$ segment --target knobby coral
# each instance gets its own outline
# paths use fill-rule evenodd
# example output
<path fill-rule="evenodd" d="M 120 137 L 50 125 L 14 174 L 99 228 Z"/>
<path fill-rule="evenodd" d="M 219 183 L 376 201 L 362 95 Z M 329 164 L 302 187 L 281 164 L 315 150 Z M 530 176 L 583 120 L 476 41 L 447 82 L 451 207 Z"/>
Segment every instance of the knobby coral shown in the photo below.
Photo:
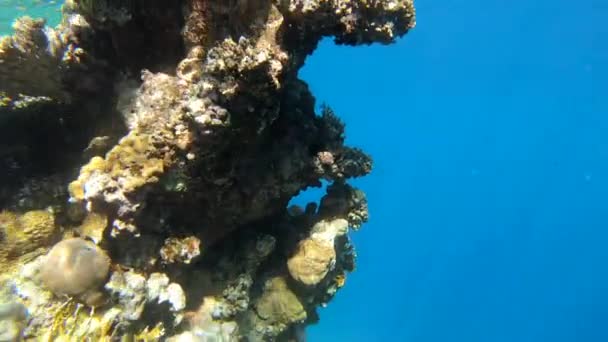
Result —
<path fill-rule="evenodd" d="M 298 78 L 298 70 L 323 37 L 333 36 L 338 44 L 354 45 L 392 42 L 416 25 L 412 0 L 195 0 L 163 1 L 159 0 L 99 1 L 69 0 L 64 5 L 62 22 L 55 28 L 46 27 L 41 19 L 22 18 L 16 21 L 14 35 L 0 39 L 0 167 L 8 171 L 0 183 L 0 263 L 9 264 L 0 271 L 0 307 L 27 308 L 27 321 L 18 315 L 0 315 L 0 321 L 11 320 L 14 333 L 29 338 L 84 336 L 104 340 L 131 338 L 182 340 L 302 340 L 304 327 L 317 320 L 316 307 L 328 303 L 354 268 L 355 253 L 348 234 L 349 228 L 357 229 L 368 219 L 366 195 L 348 184 L 348 179 L 369 174 L 373 160 L 362 150 L 344 145 L 344 125 L 327 105 L 315 114 L 315 101 L 306 83 Z M 319 204 L 287 208 L 289 201 L 305 188 L 322 186 L 321 180 L 331 183 Z M 58 323 L 57 316 L 75 318 Z"/>

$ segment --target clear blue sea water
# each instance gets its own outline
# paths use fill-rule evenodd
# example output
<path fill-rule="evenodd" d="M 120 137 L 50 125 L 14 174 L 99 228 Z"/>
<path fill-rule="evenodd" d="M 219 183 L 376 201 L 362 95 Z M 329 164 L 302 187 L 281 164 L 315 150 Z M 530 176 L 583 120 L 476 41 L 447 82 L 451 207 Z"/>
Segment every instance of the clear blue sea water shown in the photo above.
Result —
<path fill-rule="evenodd" d="M 368 177 L 354 182 L 368 193 L 372 221 L 354 235 L 359 257 L 358 267 L 334 301 L 320 312 L 322 321 L 308 330 L 309 341 L 523 342 L 548 341 L 608 342 L 608 71 L 607 6 L 599 2 L 554 0 L 518 2 L 491 0 L 417 1 L 418 27 L 396 45 L 352 48 L 337 47 L 325 40 L 300 73 L 310 84 L 319 101 L 328 102 L 346 122 L 348 142 L 373 154 L 376 170 Z M 15 15 L 34 13 L 57 18 L 57 7 L 41 3 L 25 9 L 0 0 L 0 31 L 6 33 Z M 319 192 L 308 192 L 295 201 L 317 200 Z"/>
<path fill-rule="evenodd" d="M 9 34 L 12 30 L 12 24 L 17 16 L 28 15 L 32 17 L 38 17 L 47 19 L 47 23 L 54 26 L 59 22 L 60 16 L 60 8 L 63 1 L 33 0 L 0 0 L 0 35 L 4 35 Z"/>

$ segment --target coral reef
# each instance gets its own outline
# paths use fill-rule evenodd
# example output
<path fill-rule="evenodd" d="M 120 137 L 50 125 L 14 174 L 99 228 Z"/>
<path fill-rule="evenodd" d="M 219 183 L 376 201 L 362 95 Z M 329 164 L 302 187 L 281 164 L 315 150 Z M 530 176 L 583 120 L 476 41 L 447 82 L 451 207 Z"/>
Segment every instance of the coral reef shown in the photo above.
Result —
<path fill-rule="evenodd" d="M 46 27 L 43 20 L 24 17 L 16 21 L 14 35 L 0 39 L 0 168 L 5 175 L 0 181 L 0 339 L 115 340 L 224 341 L 303 341 L 305 327 L 318 321 L 316 308 L 329 302 L 346 281 L 346 274 L 354 270 L 356 255 L 349 238 L 349 229 L 358 229 L 368 218 L 366 194 L 348 184 L 349 179 L 370 173 L 373 160 L 360 149 L 345 145 L 344 124 L 327 105 L 315 113 L 315 100 L 306 83 L 298 78 L 298 71 L 323 37 L 333 37 L 338 45 L 389 44 L 415 26 L 415 13 L 412 0 L 309 0 L 229 0 L 129 1 L 69 0 L 64 4 L 62 22 L 55 28 Z M 322 199 L 303 208 L 287 205 L 304 189 L 322 186 L 322 180 L 329 183 Z"/>

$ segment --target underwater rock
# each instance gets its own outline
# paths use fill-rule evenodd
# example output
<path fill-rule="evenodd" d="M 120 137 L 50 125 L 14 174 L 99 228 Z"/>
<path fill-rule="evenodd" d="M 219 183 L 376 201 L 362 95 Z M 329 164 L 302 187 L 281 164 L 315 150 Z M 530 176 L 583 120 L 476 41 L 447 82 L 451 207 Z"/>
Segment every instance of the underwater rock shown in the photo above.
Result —
<path fill-rule="evenodd" d="M 357 229 L 369 219 L 366 194 L 348 184 L 350 179 L 370 174 L 373 160 L 363 150 L 345 145 L 345 125 L 327 105 L 317 113 L 314 97 L 306 83 L 298 78 L 299 70 L 323 37 L 333 37 L 339 45 L 390 44 L 415 26 L 415 12 L 412 0 L 340 0 L 150 1 L 138 0 L 121 2 L 67 0 L 58 27 L 48 28 L 41 19 L 22 18 L 16 21 L 14 35 L 0 39 L 0 168 L 7 171 L 0 181 L 0 282 L 7 287 L 0 294 L 0 321 L 11 325 L 11 336 L 22 335 L 32 340 L 75 339 L 108 340 L 115 339 L 189 341 L 303 341 L 305 327 L 317 319 L 316 307 L 328 304 L 355 266 L 356 253 L 348 235 L 349 228 Z M 287 208 L 292 198 L 307 188 L 321 186 L 323 181 L 330 183 L 319 204 Z M 24 306 L 30 316 L 24 321 L 1 315 L 12 304 Z"/>
<path fill-rule="evenodd" d="M 73 297 L 91 306 L 100 305 L 103 296 L 101 289 L 107 280 L 110 267 L 110 259 L 105 252 L 93 243 L 80 238 L 72 238 L 61 241 L 52 248 L 47 255 L 40 271 L 40 278 L 46 288 L 59 296 L 63 295 Z"/>
<path fill-rule="evenodd" d="M 183 291 L 179 285 L 175 283 L 170 283 L 167 275 L 160 273 L 152 273 L 146 283 L 147 301 L 150 302 L 162 303 L 167 302 L 170 306 L 172 311 L 176 312 L 184 309 L 186 299 Z"/>
<path fill-rule="evenodd" d="M 185 308 L 186 304 L 186 297 L 185 293 L 180 285 L 170 281 L 167 275 L 162 273 L 153 273 L 147 276 L 131 271 L 124 272 L 120 271 L 115 271 L 111 276 L 105 287 L 112 297 L 112 301 L 120 310 L 119 316 L 126 321 L 124 325 L 132 325 L 142 318 L 143 313 L 146 308 L 156 307 L 157 310 L 165 311 L 165 308 L 159 309 L 163 304 L 167 304 L 168 315 L 172 318 L 170 323 L 177 325 L 181 322 L 182 316 L 182 312 Z"/>
<path fill-rule="evenodd" d="M 208 296 L 204 301 L 202 306 L 195 312 L 189 314 L 186 318 L 186 331 L 180 334 L 170 337 L 168 341 L 178 342 L 201 341 L 218 341 L 235 342 L 239 341 L 238 325 L 235 321 L 218 320 L 214 320 L 212 316 L 212 312 L 216 306 L 214 298 Z"/>
<path fill-rule="evenodd" d="M 146 297 L 146 277 L 133 271 L 122 272 L 118 271 L 113 273 L 105 286 L 105 288 L 112 296 L 120 309 L 121 315 L 125 321 L 134 321 L 140 318 L 147 300 Z"/>
<path fill-rule="evenodd" d="M 0 341 L 19 341 L 26 323 L 27 315 L 27 309 L 21 304 L 13 301 L 12 303 L 0 304 Z"/>

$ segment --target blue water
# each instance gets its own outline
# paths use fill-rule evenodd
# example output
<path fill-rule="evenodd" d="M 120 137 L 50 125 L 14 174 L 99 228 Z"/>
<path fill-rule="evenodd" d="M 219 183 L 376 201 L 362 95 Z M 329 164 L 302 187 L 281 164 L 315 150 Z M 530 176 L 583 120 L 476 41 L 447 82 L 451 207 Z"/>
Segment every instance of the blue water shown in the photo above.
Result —
<path fill-rule="evenodd" d="M 63 1 L 45 0 L 0 0 L 0 36 L 8 34 L 12 31 L 12 24 L 17 16 L 27 15 L 34 17 L 43 18 L 47 19 L 47 23 L 54 26 L 59 22 L 60 16 L 60 6 Z"/>
<path fill-rule="evenodd" d="M 348 277 L 347 285 L 321 314 L 321 322 L 308 330 L 309 341 L 523 342 L 528 341 L 608 341 L 608 102 L 607 33 L 608 6 L 599 2 L 554 0 L 522 1 L 417 1 L 418 27 L 395 45 L 352 48 L 336 47 L 326 40 L 300 73 L 310 84 L 319 101 L 328 102 L 346 122 L 348 143 L 362 147 L 374 156 L 375 168 L 371 176 L 354 182 L 368 193 L 372 220 L 353 236 L 359 254 L 358 270 Z M 314 193 L 303 195 L 315 200 Z"/>

